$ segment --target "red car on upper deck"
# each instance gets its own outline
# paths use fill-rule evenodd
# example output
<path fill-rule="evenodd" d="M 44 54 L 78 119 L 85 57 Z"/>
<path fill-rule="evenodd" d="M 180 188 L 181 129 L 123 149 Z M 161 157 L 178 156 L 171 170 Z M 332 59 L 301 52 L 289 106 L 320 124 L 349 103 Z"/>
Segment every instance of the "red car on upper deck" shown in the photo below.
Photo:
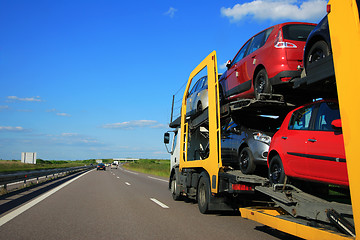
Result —
<path fill-rule="evenodd" d="M 220 93 L 222 98 L 228 101 L 232 101 L 241 98 L 250 98 L 257 97 L 259 93 L 271 93 L 273 90 L 273 86 L 288 82 L 294 78 L 300 76 L 300 72 L 298 69 L 303 67 L 303 52 L 307 38 L 311 31 L 315 28 L 316 24 L 300 22 L 287 22 L 270 27 L 257 34 L 248 40 L 240 49 L 232 61 L 229 60 L 227 64 L 227 70 L 219 80 L 221 86 Z"/>

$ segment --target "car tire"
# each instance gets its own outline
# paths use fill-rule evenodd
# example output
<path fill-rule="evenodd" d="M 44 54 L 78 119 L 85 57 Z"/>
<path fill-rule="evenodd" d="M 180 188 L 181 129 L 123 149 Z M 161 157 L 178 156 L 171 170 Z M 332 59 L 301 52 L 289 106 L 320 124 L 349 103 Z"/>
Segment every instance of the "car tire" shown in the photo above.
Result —
<path fill-rule="evenodd" d="M 259 94 L 262 93 L 271 93 L 272 91 L 272 87 L 268 77 L 267 73 L 265 69 L 261 69 L 257 74 L 254 81 L 254 91 L 256 99 L 259 99 Z"/>
<path fill-rule="evenodd" d="M 325 41 L 321 40 L 316 42 L 315 42 L 307 54 L 305 64 L 305 71 L 307 71 L 308 66 L 312 63 L 317 61 L 330 55 L 332 54 L 328 45 Z"/>
<path fill-rule="evenodd" d="M 208 177 L 204 176 L 200 178 L 197 191 L 197 199 L 199 211 L 204 214 L 208 213 L 209 212 L 210 194 L 210 182 Z"/>
<path fill-rule="evenodd" d="M 248 147 L 246 147 L 242 149 L 239 155 L 239 163 L 241 172 L 245 174 L 250 174 L 254 172 L 256 167 L 256 164 L 254 163 L 254 159 L 253 155 L 251 151 Z"/>
<path fill-rule="evenodd" d="M 285 180 L 285 174 L 281 158 L 279 158 L 281 157 L 277 155 L 271 158 L 268 171 L 269 175 L 269 179 L 272 184 L 283 184 Z"/>
<path fill-rule="evenodd" d="M 181 196 L 179 190 L 178 192 L 178 187 L 176 181 L 176 175 L 175 173 L 172 177 L 171 182 L 171 189 L 170 189 L 171 191 L 173 200 L 177 201 L 181 199 Z"/>

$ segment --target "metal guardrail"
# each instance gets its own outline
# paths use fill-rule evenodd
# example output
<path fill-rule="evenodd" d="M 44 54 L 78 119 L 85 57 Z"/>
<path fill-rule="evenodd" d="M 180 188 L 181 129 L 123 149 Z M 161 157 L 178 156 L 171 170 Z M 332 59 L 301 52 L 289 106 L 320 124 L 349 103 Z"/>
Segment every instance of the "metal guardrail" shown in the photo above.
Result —
<path fill-rule="evenodd" d="M 38 177 L 48 176 L 61 173 L 74 172 L 90 169 L 96 167 L 95 166 L 89 166 L 85 166 L 66 168 L 49 169 L 45 170 L 24 171 L 12 173 L 0 173 L 0 187 L 2 184 L 5 189 L 6 189 L 8 184 L 16 182 L 24 181 L 25 184 L 27 180 L 38 178 L 36 179 L 40 178 Z"/>

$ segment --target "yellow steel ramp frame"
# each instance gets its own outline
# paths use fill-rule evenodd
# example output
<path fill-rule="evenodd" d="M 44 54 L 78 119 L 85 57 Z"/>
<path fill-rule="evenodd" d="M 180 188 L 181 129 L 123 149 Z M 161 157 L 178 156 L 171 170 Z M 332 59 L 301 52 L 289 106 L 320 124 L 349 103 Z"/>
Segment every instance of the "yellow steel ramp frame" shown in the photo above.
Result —
<path fill-rule="evenodd" d="M 217 66 L 216 51 L 213 51 L 191 72 L 184 94 L 182 102 L 181 119 L 181 132 L 182 134 L 180 148 L 180 156 L 179 169 L 181 172 L 183 168 L 202 168 L 206 170 L 210 178 L 211 193 L 217 193 L 218 189 L 218 174 L 219 170 L 222 166 L 221 158 L 220 135 L 220 111 L 219 96 L 218 75 Z M 187 161 L 187 145 L 189 130 L 189 126 L 186 120 L 186 101 L 192 80 L 199 72 L 205 68 L 207 68 L 208 84 L 208 102 L 209 138 L 209 145 L 210 150 L 208 158 L 201 160 L 195 160 Z"/>
<path fill-rule="evenodd" d="M 323 240 L 354 240 L 354 238 L 352 237 L 328 230 L 309 226 L 301 224 L 277 217 L 281 215 L 276 209 L 271 209 L 263 208 L 265 209 L 253 208 L 240 208 L 241 216 L 244 218 L 252 220 L 281 231 L 298 237 L 306 239 Z"/>
<path fill-rule="evenodd" d="M 329 3 L 330 11 L 328 15 L 329 26 L 332 48 L 334 65 L 342 123 L 348 173 L 354 220 L 357 239 L 360 239 L 360 171 L 359 147 L 360 145 L 360 100 L 359 96 L 360 84 L 360 70 L 359 66 L 360 48 L 360 36 L 359 9 L 360 1 L 352 0 L 331 0 Z"/>

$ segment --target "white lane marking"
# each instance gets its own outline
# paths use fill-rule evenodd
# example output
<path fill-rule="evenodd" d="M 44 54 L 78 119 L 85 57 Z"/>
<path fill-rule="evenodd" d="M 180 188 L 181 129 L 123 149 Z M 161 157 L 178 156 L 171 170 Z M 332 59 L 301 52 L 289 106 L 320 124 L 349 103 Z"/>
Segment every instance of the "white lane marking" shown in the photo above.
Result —
<path fill-rule="evenodd" d="M 138 175 L 138 173 L 129 171 L 127 170 L 123 170 L 126 172 L 131 173 L 137 175 Z"/>
<path fill-rule="evenodd" d="M 131 184 L 127 182 L 124 183 L 129 186 L 131 185 Z"/>
<path fill-rule="evenodd" d="M 169 207 L 161 202 L 154 198 L 150 198 L 150 200 L 154 202 L 163 208 L 169 208 Z"/>
<path fill-rule="evenodd" d="M 162 179 L 157 178 L 149 176 L 147 177 L 153 179 L 157 180 L 162 181 L 167 183 L 169 181 Z"/>
<path fill-rule="evenodd" d="M 118 180 L 120 177 L 117 176 Z"/>
<path fill-rule="evenodd" d="M 0 227 L 6 223 L 19 215 L 32 207 L 38 203 L 45 199 L 59 190 L 73 182 L 86 174 L 95 170 L 91 170 L 78 176 L 59 186 L 42 195 L 30 202 L 4 216 L 0 218 Z"/>

